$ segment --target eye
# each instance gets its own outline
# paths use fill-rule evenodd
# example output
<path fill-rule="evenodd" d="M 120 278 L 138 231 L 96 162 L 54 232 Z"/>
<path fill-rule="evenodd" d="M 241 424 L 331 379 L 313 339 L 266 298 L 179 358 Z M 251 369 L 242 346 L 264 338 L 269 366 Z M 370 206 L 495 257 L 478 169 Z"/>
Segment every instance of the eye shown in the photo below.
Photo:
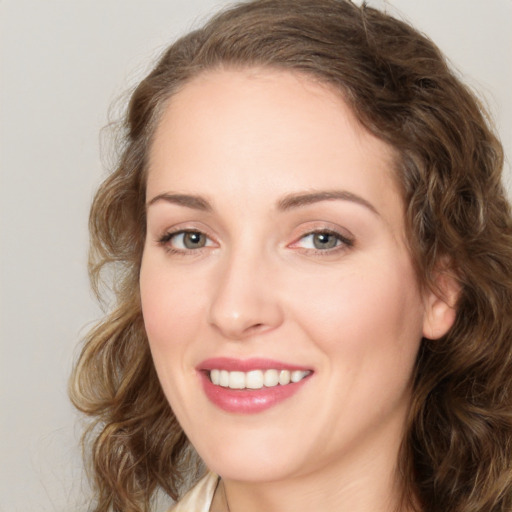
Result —
<path fill-rule="evenodd" d="M 178 251 L 186 251 L 199 249 L 213 245 L 212 240 L 205 234 L 199 231 L 186 230 L 165 234 L 159 241 L 160 243 L 169 247 L 170 249 Z"/>
<path fill-rule="evenodd" d="M 323 230 L 306 234 L 297 241 L 294 246 L 309 250 L 322 251 L 326 251 L 335 249 L 340 246 L 353 246 L 353 241 L 335 232 L 327 230 Z"/>

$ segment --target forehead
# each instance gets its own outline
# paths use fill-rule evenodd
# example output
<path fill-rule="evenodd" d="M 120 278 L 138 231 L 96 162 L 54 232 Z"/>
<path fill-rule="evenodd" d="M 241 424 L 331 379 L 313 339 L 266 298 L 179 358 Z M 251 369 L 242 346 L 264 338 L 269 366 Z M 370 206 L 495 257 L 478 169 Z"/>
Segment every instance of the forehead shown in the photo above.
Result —
<path fill-rule="evenodd" d="M 196 77 L 170 99 L 158 125 L 150 153 L 148 181 L 148 196 L 169 191 L 190 191 L 207 196 L 231 192 L 233 196 L 245 195 L 245 200 L 260 192 L 268 195 L 293 192 L 293 188 L 300 190 L 343 188 L 382 203 L 401 203 L 395 182 L 393 150 L 385 143 L 368 132 L 358 121 L 339 92 L 306 76 L 293 72 L 262 69 L 208 71 Z"/>

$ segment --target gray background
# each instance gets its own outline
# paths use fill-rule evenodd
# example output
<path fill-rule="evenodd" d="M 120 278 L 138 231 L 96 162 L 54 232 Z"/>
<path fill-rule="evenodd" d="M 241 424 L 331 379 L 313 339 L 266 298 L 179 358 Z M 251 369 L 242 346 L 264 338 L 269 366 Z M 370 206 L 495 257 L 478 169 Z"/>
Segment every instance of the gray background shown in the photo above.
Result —
<path fill-rule="evenodd" d="M 87 486 L 82 474 L 78 441 L 80 426 L 67 398 L 66 383 L 79 340 L 100 314 L 88 288 L 86 273 L 87 215 L 92 193 L 104 174 L 105 160 L 101 155 L 99 130 L 107 124 L 109 107 L 150 68 L 150 63 L 167 42 L 201 22 L 226 1 L 202 0 L 0 0 L 0 395 L 0 512 L 86 510 Z M 472 85 L 480 90 L 493 115 L 510 159 L 512 149 L 512 0 L 396 0 L 368 2 L 392 11 L 396 9 L 435 40 Z M 508 184 L 511 180 L 510 162 L 506 164 Z"/>

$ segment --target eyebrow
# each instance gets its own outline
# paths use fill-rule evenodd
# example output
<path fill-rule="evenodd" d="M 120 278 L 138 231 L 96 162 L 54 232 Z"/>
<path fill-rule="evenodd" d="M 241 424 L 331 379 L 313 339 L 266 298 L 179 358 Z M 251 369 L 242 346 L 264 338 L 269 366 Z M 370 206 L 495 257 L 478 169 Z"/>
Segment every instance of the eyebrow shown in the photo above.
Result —
<path fill-rule="evenodd" d="M 278 201 L 277 205 L 277 209 L 281 211 L 304 207 L 313 204 L 324 201 L 340 200 L 352 202 L 363 206 L 375 214 L 381 216 L 376 208 L 367 200 L 351 192 L 342 190 L 330 190 L 328 191 L 320 191 L 301 193 L 295 193 L 287 195 Z M 202 196 L 176 193 L 161 193 L 152 198 L 146 205 L 146 209 L 158 202 L 162 201 L 201 211 L 209 212 L 213 211 L 212 204 Z"/>
<path fill-rule="evenodd" d="M 287 195 L 278 202 L 278 209 L 283 211 L 295 208 L 299 208 L 319 202 L 326 201 L 339 200 L 350 201 L 365 207 L 378 216 L 380 215 L 376 208 L 367 200 L 351 192 L 342 190 L 330 190 L 328 191 L 317 191 L 309 193 L 300 193 Z"/>
<path fill-rule="evenodd" d="M 212 211 L 212 206 L 207 200 L 200 196 L 184 194 L 166 193 L 155 195 L 146 205 L 146 209 L 150 206 L 160 201 L 163 201 L 197 210 L 209 212 Z"/>

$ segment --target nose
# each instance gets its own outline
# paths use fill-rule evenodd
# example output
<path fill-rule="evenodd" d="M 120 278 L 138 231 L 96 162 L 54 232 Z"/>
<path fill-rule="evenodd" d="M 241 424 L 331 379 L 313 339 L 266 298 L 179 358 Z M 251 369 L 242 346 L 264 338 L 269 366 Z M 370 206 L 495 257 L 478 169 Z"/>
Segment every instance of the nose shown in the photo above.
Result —
<path fill-rule="evenodd" d="M 275 329 L 283 322 L 283 312 L 276 287 L 275 270 L 271 269 L 261 256 L 240 254 L 230 258 L 223 262 L 217 277 L 210 304 L 208 322 L 217 330 L 221 332 L 224 337 L 233 340 L 240 340 Z"/>

